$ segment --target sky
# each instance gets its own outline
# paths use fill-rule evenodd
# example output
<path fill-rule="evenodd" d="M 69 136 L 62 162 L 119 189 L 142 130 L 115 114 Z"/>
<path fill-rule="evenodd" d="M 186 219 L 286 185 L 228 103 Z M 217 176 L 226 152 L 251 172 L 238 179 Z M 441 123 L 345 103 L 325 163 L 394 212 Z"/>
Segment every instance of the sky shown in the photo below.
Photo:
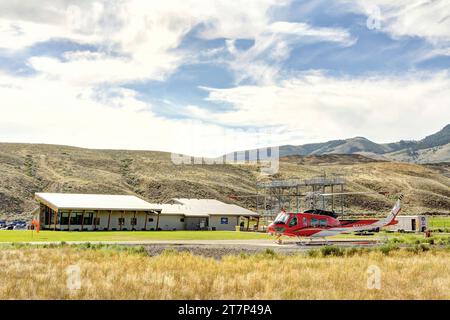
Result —
<path fill-rule="evenodd" d="M 14 1 L 0 0 L 0 142 L 46 143 L 105 149 L 161 150 L 200 156 L 216 156 L 236 150 L 286 144 L 294 145 L 362 136 L 379 143 L 417 139 L 436 132 L 450 122 L 450 2 L 446 0 L 338 0 L 334 1 L 314 0 L 248 0 L 244 1 L 208 0 L 111 0 L 105 1 L 67 0 Z"/>

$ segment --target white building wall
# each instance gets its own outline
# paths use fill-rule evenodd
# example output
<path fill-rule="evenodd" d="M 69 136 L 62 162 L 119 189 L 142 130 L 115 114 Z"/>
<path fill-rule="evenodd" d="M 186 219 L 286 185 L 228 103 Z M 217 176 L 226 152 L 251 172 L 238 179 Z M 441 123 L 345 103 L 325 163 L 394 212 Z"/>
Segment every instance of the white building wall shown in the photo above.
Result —
<path fill-rule="evenodd" d="M 122 216 L 122 212 L 114 211 L 112 211 L 111 216 L 110 222 L 110 226 L 109 230 L 114 230 L 112 229 L 119 230 L 120 230 L 119 221 L 118 219 Z"/>
<path fill-rule="evenodd" d="M 184 230 L 185 228 L 185 222 L 181 220 L 184 220 L 184 215 L 166 215 L 162 214 L 159 219 L 159 227 L 163 230 Z"/>
<path fill-rule="evenodd" d="M 410 231 L 421 232 L 425 229 L 425 231 L 428 227 L 428 221 L 427 216 L 423 215 L 418 215 L 414 216 L 398 216 L 394 219 L 398 221 L 398 223 L 387 228 L 392 231 L 397 231 L 401 230 L 405 231 L 410 232 Z M 412 229 L 412 224 L 413 219 L 415 222 L 415 230 Z"/>
<path fill-rule="evenodd" d="M 199 230 L 201 229 L 202 221 L 203 223 L 203 227 L 204 225 L 205 229 L 208 221 L 208 217 L 191 217 L 187 216 L 189 217 L 185 217 L 185 229 L 188 230 Z"/>
<path fill-rule="evenodd" d="M 151 223 L 153 222 L 149 222 L 148 219 L 152 217 L 151 213 L 146 215 L 146 212 L 138 211 L 135 216 L 137 221 L 135 222 L 138 223 L 134 226 L 131 227 L 137 231 L 144 230 L 145 226 L 149 231 Z M 146 226 L 145 221 L 147 219 L 147 224 Z M 133 217 L 134 217 L 134 212 L 132 216 L 130 219 Z"/>
<path fill-rule="evenodd" d="M 235 227 L 239 225 L 239 217 L 237 216 L 217 215 L 211 215 L 209 218 L 209 226 L 211 229 L 215 226 L 215 230 L 222 230 L 235 231 L 236 229 Z M 227 219 L 227 223 L 222 223 L 226 221 Z"/>
<path fill-rule="evenodd" d="M 147 221 L 146 230 L 156 230 L 157 219 L 157 215 L 155 214 L 149 214 L 147 217 Z"/>
<path fill-rule="evenodd" d="M 98 226 L 97 224 L 97 229 L 100 231 L 102 231 L 108 228 L 108 221 L 109 213 L 110 211 L 103 210 L 99 210 L 97 216 L 100 220 Z M 95 219 L 95 214 L 94 217 Z"/>
<path fill-rule="evenodd" d="M 148 230 L 151 223 L 152 225 L 152 222 L 149 222 L 148 219 L 152 217 L 152 214 L 144 212 L 145 211 L 138 211 L 135 216 L 137 221 L 135 222 L 138 223 L 134 226 L 131 227 L 136 229 L 135 230 L 139 231 L 140 230 L 144 230 L 145 226 L 146 226 Z M 147 218 L 147 225 L 146 225 L 145 225 L 145 221 Z M 134 212 L 132 216 L 134 217 Z M 157 216 L 155 215 L 156 216 L 152 218 L 154 218 Z M 154 221 L 156 220 L 154 219 L 153 219 Z"/>

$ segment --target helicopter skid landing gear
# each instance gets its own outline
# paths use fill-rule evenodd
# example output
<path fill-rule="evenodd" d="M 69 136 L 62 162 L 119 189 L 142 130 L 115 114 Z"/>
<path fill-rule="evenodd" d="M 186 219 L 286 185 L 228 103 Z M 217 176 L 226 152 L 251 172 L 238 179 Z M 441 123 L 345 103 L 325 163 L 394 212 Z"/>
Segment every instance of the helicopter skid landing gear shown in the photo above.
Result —
<path fill-rule="evenodd" d="M 311 245 L 312 243 L 312 238 L 310 238 L 309 237 L 309 241 L 307 241 L 308 239 L 303 239 L 302 241 L 302 238 L 298 237 L 297 236 L 298 242 L 296 242 L 297 245 L 304 246 Z"/>
<path fill-rule="evenodd" d="M 280 235 L 278 238 L 277 236 L 277 239 L 273 242 L 280 245 L 282 244 L 282 240 Z"/>

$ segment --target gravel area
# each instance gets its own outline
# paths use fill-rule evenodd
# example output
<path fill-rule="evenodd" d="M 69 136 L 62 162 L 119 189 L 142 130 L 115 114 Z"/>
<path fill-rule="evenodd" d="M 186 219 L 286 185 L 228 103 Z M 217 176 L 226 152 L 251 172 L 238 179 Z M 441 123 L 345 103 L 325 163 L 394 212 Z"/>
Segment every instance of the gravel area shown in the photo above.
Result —
<path fill-rule="evenodd" d="M 153 256 L 161 254 L 166 250 L 174 250 L 180 252 L 188 252 L 197 255 L 219 259 L 224 256 L 227 255 L 254 254 L 266 252 L 267 249 L 277 253 L 286 254 L 293 254 L 305 251 L 314 247 L 291 247 L 293 246 L 283 247 L 284 246 L 267 248 L 259 246 L 225 246 L 203 245 L 145 245 L 149 256 Z"/>

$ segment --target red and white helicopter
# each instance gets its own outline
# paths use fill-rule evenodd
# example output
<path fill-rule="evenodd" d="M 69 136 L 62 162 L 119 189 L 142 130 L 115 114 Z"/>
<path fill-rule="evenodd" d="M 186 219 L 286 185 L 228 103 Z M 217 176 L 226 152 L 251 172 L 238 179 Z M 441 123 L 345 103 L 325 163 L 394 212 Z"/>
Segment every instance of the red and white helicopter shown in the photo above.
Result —
<path fill-rule="evenodd" d="M 399 223 L 395 219 L 401 209 L 401 201 L 404 195 L 400 195 L 391 211 L 385 218 L 380 220 L 376 219 L 356 220 L 339 220 L 334 212 L 315 209 L 308 210 L 301 213 L 292 213 L 284 211 L 278 214 L 272 223 L 268 227 L 268 233 L 277 236 L 278 243 L 281 243 L 281 236 L 298 237 L 296 238 L 309 237 L 307 238 L 319 237 L 323 238 L 337 235 L 343 233 L 359 232 L 375 230 L 379 231 L 383 227 Z"/>

